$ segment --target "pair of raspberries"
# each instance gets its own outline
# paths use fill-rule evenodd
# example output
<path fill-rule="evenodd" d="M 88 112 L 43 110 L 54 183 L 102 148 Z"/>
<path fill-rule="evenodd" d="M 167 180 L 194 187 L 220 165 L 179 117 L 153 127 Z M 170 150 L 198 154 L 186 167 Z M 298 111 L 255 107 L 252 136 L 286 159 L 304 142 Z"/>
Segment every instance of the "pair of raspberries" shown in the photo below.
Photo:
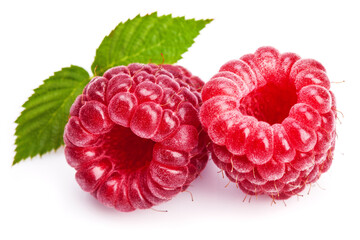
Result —
<path fill-rule="evenodd" d="M 256 52 L 225 63 L 215 75 L 205 84 L 183 67 L 174 65 L 133 64 L 111 68 L 101 77 L 94 77 L 75 101 L 70 110 L 70 118 L 65 128 L 64 136 L 66 157 L 68 164 L 77 170 L 76 180 L 84 191 L 89 192 L 103 204 L 121 211 L 132 211 L 136 209 L 146 209 L 170 199 L 187 188 L 206 166 L 209 157 L 245 193 L 251 195 L 267 194 L 274 199 L 287 199 L 303 190 L 306 184 L 314 183 L 331 165 L 335 143 L 336 104 L 325 69 L 319 62 L 311 59 L 302 59 L 294 53 L 280 53 L 272 47 L 261 47 Z"/>

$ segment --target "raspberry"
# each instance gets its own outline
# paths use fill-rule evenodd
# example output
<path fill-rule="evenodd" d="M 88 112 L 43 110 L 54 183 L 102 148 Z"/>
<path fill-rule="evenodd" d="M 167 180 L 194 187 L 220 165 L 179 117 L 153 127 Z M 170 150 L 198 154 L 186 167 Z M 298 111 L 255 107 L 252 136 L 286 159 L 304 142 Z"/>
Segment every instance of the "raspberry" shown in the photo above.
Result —
<path fill-rule="evenodd" d="M 65 128 L 64 139 L 66 145 L 65 154 L 68 164 L 76 170 L 76 180 L 84 191 L 89 192 L 103 204 L 121 211 L 132 211 L 136 209 L 145 209 L 170 199 L 178 193 L 185 190 L 204 168 L 208 160 L 207 143 L 207 134 L 201 130 L 198 114 L 201 102 L 200 92 L 204 83 L 181 66 L 166 65 L 142 64 L 135 63 L 127 66 L 120 66 L 109 69 L 102 77 L 94 77 L 84 89 L 83 93 L 77 97 L 70 111 L 70 118 Z"/>
<path fill-rule="evenodd" d="M 248 54 L 237 60 L 228 61 L 220 69 L 205 85 L 202 90 L 203 105 L 200 110 L 199 116 L 204 129 L 208 134 L 211 140 L 209 147 L 213 161 L 220 169 L 224 170 L 229 179 L 237 184 L 246 194 L 255 195 L 263 194 L 268 195 L 274 199 L 286 199 L 302 191 L 306 184 L 310 184 L 318 180 L 321 174 L 327 171 L 331 165 L 335 143 L 335 127 L 336 107 L 334 94 L 330 90 L 330 83 L 324 67 L 317 60 L 307 59 L 302 59 L 294 53 L 285 53 L 281 54 L 273 47 L 261 47 L 253 54 Z"/>

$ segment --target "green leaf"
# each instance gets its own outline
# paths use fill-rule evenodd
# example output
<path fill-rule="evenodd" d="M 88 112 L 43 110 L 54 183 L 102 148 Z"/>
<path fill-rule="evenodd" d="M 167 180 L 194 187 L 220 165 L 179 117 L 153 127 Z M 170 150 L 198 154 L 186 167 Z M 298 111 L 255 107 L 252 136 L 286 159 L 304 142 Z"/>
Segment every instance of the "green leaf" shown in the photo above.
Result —
<path fill-rule="evenodd" d="M 200 30 L 213 19 L 202 20 L 186 19 L 183 17 L 176 17 L 174 18 L 170 15 L 162 16 L 158 17 L 156 12 L 142 17 L 139 15 L 132 19 L 120 24 L 107 36 L 103 40 L 96 52 L 96 56 L 91 68 L 94 75 L 101 75 L 109 68 L 120 65 L 127 65 L 134 62 L 145 63 L 154 63 L 159 64 L 163 63 L 170 64 L 176 63 L 180 59 L 182 54 L 194 43 L 194 38 L 198 35 Z M 164 58 L 160 55 L 163 54 Z"/>
<path fill-rule="evenodd" d="M 39 154 L 41 155 L 52 150 L 60 147 L 63 143 L 63 135 L 64 127 L 68 119 L 69 114 L 69 110 L 76 97 L 81 93 L 84 87 L 90 80 L 89 74 L 82 67 L 73 66 L 65 68 L 46 79 L 40 87 L 34 90 L 34 93 L 23 106 L 25 108 L 16 120 L 17 126 L 15 134 L 17 137 L 15 142 L 16 146 L 16 154 L 13 163 L 13 165 L 29 157 L 33 157 Z"/>

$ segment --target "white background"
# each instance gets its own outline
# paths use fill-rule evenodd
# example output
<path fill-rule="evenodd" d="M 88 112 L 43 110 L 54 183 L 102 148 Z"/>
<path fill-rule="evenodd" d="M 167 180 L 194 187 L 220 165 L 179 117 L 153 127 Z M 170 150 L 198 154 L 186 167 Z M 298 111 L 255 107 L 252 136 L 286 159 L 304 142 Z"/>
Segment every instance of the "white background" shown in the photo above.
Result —
<path fill-rule="evenodd" d="M 359 144 L 359 95 L 360 37 L 359 33 L 360 13 L 355 1 L 225 1 L 130 1 L 64 1 L 2 1 L 0 5 L 0 67 L 1 71 L 0 100 L 1 105 L 0 124 L 1 130 L 0 187 L 0 239 L 210 239 L 306 239 L 360 239 L 358 218 L 360 214 L 359 173 L 360 169 Z M 103 38 L 120 22 L 152 11 L 195 19 L 210 18 L 216 19 L 204 29 L 194 44 L 179 62 L 206 81 L 227 61 L 255 51 L 258 47 L 266 45 L 274 46 L 282 52 L 292 51 L 304 58 L 317 58 L 327 69 L 329 78 L 334 82 L 346 81 L 331 85 L 337 97 L 338 109 L 345 115 L 337 122 L 338 137 L 333 165 L 308 192 L 309 187 L 302 193 L 304 197 L 294 197 L 284 203 L 280 201 L 272 205 L 270 198 L 264 197 L 243 201 L 245 196 L 232 184 L 225 188 L 228 180 L 224 179 L 213 164 L 209 163 L 205 170 L 189 189 L 194 196 L 193 202 L 188 192 L 181 193 L 169 202 L 154 208 L 168 212 L 146 210 L 124 213 L 105 208 L 89 195 L 80 189 L 74 179 L 74 170 L 66 164 L 62 147 L 56 152 L 24 161 L 13 167 L 15 120 L 21 111 L 21 106 L 44 79 L 62 68 L 75 64 L 89 70 L 97 48 Z"/>

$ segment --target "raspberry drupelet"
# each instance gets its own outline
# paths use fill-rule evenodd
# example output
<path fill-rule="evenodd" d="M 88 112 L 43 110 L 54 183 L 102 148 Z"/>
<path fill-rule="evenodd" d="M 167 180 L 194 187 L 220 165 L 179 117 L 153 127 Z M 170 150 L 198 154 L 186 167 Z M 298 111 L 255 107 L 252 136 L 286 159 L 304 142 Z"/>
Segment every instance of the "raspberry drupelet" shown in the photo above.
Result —
<path fill-rule="evenodd" d="M 304 189 L 306 184 L 311 184 L 318 180 L 321 174 L 327 171 L 332 163 L 336 132 L 335 128 L 336 106 L 334 94 L 330 90 L 330 83 L 324 67 L 318 61 L 311 59 L 302 59 L 294 53 L 281 53 L 273 47 L 261 47 L 253 54 L 246 54 L 238 60 L 232 60 L 224 64 L 203 88 L 202 93 L 203 104 L 200 111 L 200 120 L 211 140 L 209 147 L 213 161 L 220 169 L 224 170 L 228 178 L 237 184 L 242 191 L 250 195 L 266 194 L 275 199 L 285 199 L 297 194 Z"/>
<path fill-rule="evenodd" d="M 208 140 L 207 134 L 202 129 L 198 117 L 198 113 L 201 103 L 200 91 L 204 84 L 200 79 L 181 66 L 146 64 L 133 63 L 127 66 L 117 66 L 106 71 L 102 77 L 94 77 L 84 89 L 82 94 L 77 97 L 70 110 L 70 118 L 65 128 L 64 136 L 66 160 L 70 166 L 76 169 L 76 180 L 83 190 L 90 193 L 103 204 L 125 212 L 137 209 L 146 209 L 170 199 L 180 192 L 185 190 L 204 168 L 208 160 L 208 153 L 206 147 Z"/>

